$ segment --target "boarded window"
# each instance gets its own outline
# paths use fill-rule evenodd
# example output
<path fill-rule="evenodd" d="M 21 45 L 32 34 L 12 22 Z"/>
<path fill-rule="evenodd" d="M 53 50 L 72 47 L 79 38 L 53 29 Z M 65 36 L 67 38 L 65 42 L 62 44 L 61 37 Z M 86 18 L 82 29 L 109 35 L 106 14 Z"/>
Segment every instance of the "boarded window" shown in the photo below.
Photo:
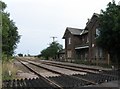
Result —
<path fill-rule="evenodd" d="M 96 48 L 96 52 L 95 55 L 96 53 L 96 58 L 100 58 L 99 59 L 103 58 L 103 50 L 100 48 Z"/>
<path fill-rule="evenodd" d="M 82 38 L 83 43 L 85 39 L 83 35 Z"/>
<path fill-rule="evenodd" d="M 90 42 L 89 41 L 89 39 L 87 35 L 87 39 L 86 43 Z"/>
<path fill-rule="evenodd" d="M 71 58 L 72 53 L 70 49 L 68 52 L 67 50 L 67 57 L 70 58 Z"/>
<path fill-rule="evenodd" d="M 68 44 L 71 44 L 71 38 L 69 36 L 68 40 Z"/>

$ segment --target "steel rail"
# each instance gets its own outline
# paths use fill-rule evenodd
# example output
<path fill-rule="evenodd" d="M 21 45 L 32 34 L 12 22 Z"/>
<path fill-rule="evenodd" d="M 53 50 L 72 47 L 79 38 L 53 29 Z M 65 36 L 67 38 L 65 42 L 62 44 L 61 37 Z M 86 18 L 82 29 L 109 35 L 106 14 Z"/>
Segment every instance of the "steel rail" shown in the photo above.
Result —
<path fill-rule="evenodd" d="M 72 77 L 73 78 L 82 80 L 90 83 L 96 85 L 94 84 L 98 84 L 93 81 L 88 80 L 83 78 L 78 77 L 69 75 L 67 75 L 63 73 L 50 69 L 44 67 L 35 63 L 29 61 L 27 62 L 34 65 L 45 69 L 59 74 L 69 76 L 67 77 Z"/>
<path fill-rule="evenodd" d="M 108 76 L 112 78 L 112 77 L 116 79 L 118 79 L 118 76 L 115 76 L 115 75 L 110 75 L 110 74 L 103 74 L 103 73 L 94 73 L 94 72 L 87 71 L 88 70 L 84 71 L 83 69 L 82 72 L 86 72 L 91 74 L 93 74 L 98 76 L 99 75 L 99 76 L 106 76 L 107 78 Z M 77 69 L 71 67 L 71 68 L 67 66 L 64 66 L 64 65 L 58 65 L 54 63 L 54 64 L 50 64 L 50 63 L 44 63 L 44 64 L 48 64 L 52 66 L 60 67 L 60 68 L 69 69 L 69 70 L 80 71 L 81 72 L 81 70 L 77 68 Z M 99 83 L 91 80 L 85 79 L 86 80 L 93 82 L 94 83 L 98 84 Z M 82 79 L 84 80 L 84 78 L 81 78 Z M 106 81 L 110 79 L 107 79 Z M 67 68 L 66 67 L 67 67 Z M 80 78 L 80 77 L 79 78 Z"/>
<path fill-rule="evenodd" d="M 105 69 L 93 68 L 89 67 L 77 66 L 78 65 L 74 66 L 76 65 L 63 64 L 59 62 L 58 64 L 58 62 L 46 61 L 39 61 L 41 62 L 45 63 L 43 62 L 48 63 L 49 63 L 61 65 L 69 66 L 79 68 L 84 69 L 88 69 L 96 71 L 103 70 L 101 71 L 111 70 L 113 69 Z"/>
<path fill-rule="evenodd" d="M 85 72 L 90 73 L 94 73 L 91 71 L 89 71 L 81 69 L 74 68 L 70 66 L 57 64 L 49 63 L 42 63 L 44 64 L 54 66 L 62 68 L 68 69 L 76 71 Z"/>
<path fill-rule="evenodd" d="M 54 87 L 58 89 L 63 89 L 62 86 L 61 86 L 47 78 L 41 75 L 36 71 L 34 71 L 34 69 L 28 66 L 24 63 L 22 62 L 23 60 L 21 62 L 21 59 L 16 59 L 27 68 L 32 72 L 34 73 L 45 81 Z"/>
<path fill-rule="evenodd" d="M 48 62 L 47 63 L 45 62 L 41 62 L 44 64 L 54 66 L 63 68 L 72 70 L 77 71 L 91 73 L 95 74 L 96 73 L 102 75 L 113 77 L 117 77 L 117 76 L 103 73 L 97 72 L 96 71 L 94 72 L 81 69 L 76 69 L 79 68 L 79 67 L 73 66 L 73 67 L 69 65 L 65 65 L 61 64 Z M 103 70 L 102 70 L 103 72 L 105 71 Z M 86 67 L 85 69 L 87 69 Z M 74 67 L 76 68 L 73 68 Z M 81 68 L 82 67 L 80 67 L 80 68 Z M 89 70 L 90 70 L 90 69 L 89 68 Z"/>

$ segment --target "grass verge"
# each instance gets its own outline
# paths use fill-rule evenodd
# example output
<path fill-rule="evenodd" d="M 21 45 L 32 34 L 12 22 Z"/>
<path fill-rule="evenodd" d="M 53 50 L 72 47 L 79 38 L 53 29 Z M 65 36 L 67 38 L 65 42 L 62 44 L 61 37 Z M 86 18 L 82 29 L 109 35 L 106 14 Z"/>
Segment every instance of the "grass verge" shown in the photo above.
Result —
<path fill-rule="evenodd" d="M 15 66 L 14 68 L 13 60 L 14 62 L 14 58 L 12 57 L 8 57 L 5 55 L 3 55 L 2 60 L 2 80 L 9 80 L 17 78 L 16 77 L 17 68 Z"/>

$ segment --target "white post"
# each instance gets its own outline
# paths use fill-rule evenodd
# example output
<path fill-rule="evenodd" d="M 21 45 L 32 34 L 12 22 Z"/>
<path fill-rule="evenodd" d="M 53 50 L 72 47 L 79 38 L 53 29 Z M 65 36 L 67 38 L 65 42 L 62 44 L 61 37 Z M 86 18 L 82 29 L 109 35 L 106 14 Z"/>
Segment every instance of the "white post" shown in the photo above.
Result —
<path fill-rule="evenodd" d="M 8 72 L 9 76 L 13 75 L 12 74 L 10 70 Z"/>

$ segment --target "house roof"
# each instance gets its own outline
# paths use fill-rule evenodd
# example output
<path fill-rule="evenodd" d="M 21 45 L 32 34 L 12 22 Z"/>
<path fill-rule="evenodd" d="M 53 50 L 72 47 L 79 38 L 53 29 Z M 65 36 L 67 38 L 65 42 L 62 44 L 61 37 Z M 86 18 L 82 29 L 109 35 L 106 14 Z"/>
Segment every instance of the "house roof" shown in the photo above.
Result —
<path fill-rule="evenodd" d="M 84 30 L 82 29 L 74 28 L 68 27 L 66 28 L 72 33 L 70 34 L 76 35 L 80 35 L 80 33 Z"/>
<path fill-rule="evenodd" d="M 65 37 L 67 29 L 72 35 L 81 35 L 81 34 L 83 31 L 83 29 L 74 28 L 68 27 L 67 27 L 63 37 L 64 39 Z"/>

